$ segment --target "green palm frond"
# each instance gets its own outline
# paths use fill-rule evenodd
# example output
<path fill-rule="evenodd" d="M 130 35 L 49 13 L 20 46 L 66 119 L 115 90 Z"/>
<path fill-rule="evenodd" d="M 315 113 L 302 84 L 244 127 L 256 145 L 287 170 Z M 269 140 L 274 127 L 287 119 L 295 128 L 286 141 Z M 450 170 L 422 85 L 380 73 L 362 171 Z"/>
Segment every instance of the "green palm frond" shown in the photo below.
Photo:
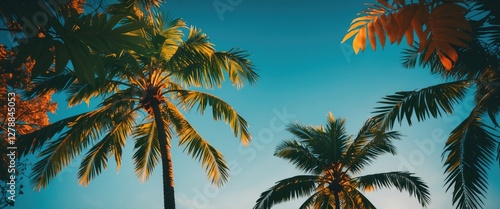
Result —
<path fill-rule="evenodd" d="M 348 144 L 347 144 L 351 137 L 346 134 L 346 130 L 345 119 L 339 118 L 341 119 L 334 119 L 333 115 L 330 112 L 325 129 L 325 138 L 329 142 L 327 148 L 332 149 L 328 151 L 322 151 L 326 147 L 321 147 L 321 145 L 317 146 L 313 145 L 314 150 L 321 150 L 317 153 L 321 155 L 324 153 L 329 153 L 329 156 L 324 156 L 324 158 L 330 160 L 328 161 L 332 163 L 336 163 L 342 161 L 343 154 L 347 148 Z M 316 140 L 311 140 L 308 144 L 313 144 L 310 142 L 316 142 Z"/>
<path fill-rule="evenodd" d="M 311 139 L 318 138 L 320 137 L 315 127 L 310 125 L 302 125 L 298 123 L 293 123 L 288 125 L 287 124 L 286 130 L 294 135 L 299 141 L 304 142 Z"/>
<path fill-rule="evenodd" d="M 32 169 L 33 171 L 31 175 L 31 182 L 34 186 L 34 189 L 40 190 L 46 187 L 50 181 L 52 179 L 63 169 L 70 164 L 73 159 L 81 152 L 83 148 L 90 143 L 91 138 L 97 137 L 86 128 L 80 128 L 76 129 L 71 129 L 71 132 L 68 131 L 62 134 L 60 138 L 49 143 L 47 148 L 38 154 L 38 157 L 44 157 L 35 164 Z M 87 126 L 92 126 L 89 124 L 84 124 Z M 80 126 L 83 126 L 80 121 Z"/>
<path fill-rule="evenodd" d="M 447 113 L 452 113 L 454 104 L 463 99 L 470 84 L 468 80 L 460 80 L 462 81 L 457 81 L 440 84 L 424 88 L 417 91 L 407 91 L 397 92 L 393 95 L 386 96 L 383 101 L 377 102 L 386 106 L 377 107 L 374 113 L 377 114 L 374 119 L 379 122 L 384 129 L 392 129 L 395 122 L 402 123 L 403 119 L 406 119 L 409 125 L 412 125 L 411 119 L 414 114 L 419 122 L 433 116 L 435 118 L 441 115 L 443 111 Z"/>
<path fill-rule="evenodd" d="M 68 145 L 70 140 L 66 140 L 69 138 L 58 138 L 60 139 L 51 142 L 46 149 L 43 150 L 39 155 L 39 157 L 43 157 L 33 166 L 32 171 L 31 178 L 31 183 L 36 190 L 40 190 L 46 187 L 51 180 L 65 167 L 70 164 L 71 161 L 78 153 L 66 151 L 71 149 L 71 145 Z"/>
<path fill-rule="evenodd" d="M 129 111 L 131 109 L 138 108 L 141 106 L 136 106 L 136 102 L 140 99 L 137 98 L 139 93 L 133 88 L 128 88 L 126 89 L 120 90 L 115 92 L 111 95 L 104 99 L 102 101 L 99 105 L 99 107 L 112 108 L 119 108 L 119 109 L 124 111 L 125 112 Z"/>
<path fill-rule="evenodd" d="M 137 177 L 142 181 L 147 181 L 151 175 L 154 169 L 158 163 L 161 159 L 161 153 L 157 130 L 156 125 L 153 120 L 147 122 L 137 126 L 134 133 L 135 144 L 134 149 L 136 150 L 133 156 L 135 167 L 135 172 Z"/>
<path fill-rule="evenodd" d="M 215 49 L 213 48 L 214 44 L 210 43 L 209 38 L 206 34 L 201 31 L 201 29 L 191 26 L 189 30 L 189 33 L 186 41 L 185 42 L 185 47 L 186 47 L 191 51 L 196 53 L 202 55 L 209 57 L 213 55 L 214 52 L 215 54 Z"/>
<path fill-rule="evenodd" d="M 500 141 L 498 141 L 497 145 L 497 149 L 496 153 L 497 157 L 496 159 L 500 164 Z"/>
<path fill-rule="evenodd" d="M 301 209 L 314 209 L 314 205 L 317 201 L 318 197 L 319 196 L 323 194 L 320 192 L 316 192 L 313 194 L 305 200 L 303 204 L 298 208 Z"/>
<path fill-rule="evenodd" d="M 40 76 L 34 80 L 33 78 L 34 87 L 29 90 L 25 92 L 25 96 L 30 98 L 36 96 L 43 95 L 49 92 L 60 92 L 68 88 L 70 84 L 76 80 L 76 76 L 67 68 L 62 72 L 56 75 L 44 76 Z"/>
<path fill-rule="evenodd" d="M 482 12 L 486 12 L 487 22 L 478 32 L 482 35 L 483 38 L 487 38 L 488 42 L 492 43 L 496 47 L 500 47 L 500 8 L 500 3 L 497 1 L 479 0 L 475 0 L 475 10 Z"/>
<path fill-rule="evenodd" d="M 131 110 L 127 115 L 112 117 L 114 125 L 108 133 L 87 152 L 81 163 L 78 174 L 80 184 L 85 186 L 89 184 L 91 180 L 101 173 L 102 169 L 106 169 L 109 156 L 114 155 L 117 166 L 117 170 L 119 170 L 121 165 L 122 147 L 124 147 L 126 139 L 130 134 L 134 125 L 136 116 L 135 111 Z"/>
<path fill-rule="evenodd" d="M 123 103 L 116 103 L 116 105 L 112 105 L 104 106 L 98 109 L 74 117 L 70 117 L 74 120 L 64 120 L 69 129 L 60 135 L 58 139 L 53 141 L 45 141 L 44 143 L 49 145 L 37 156 L 44 157 L 36 163 L 33 168 L 32 179 L 35 189 L 39 190 L 46 187 L 50 180 L 53 178 L 77 156 L 84 149 L 91 145 L 94 141 L 99 139 L 103 132 L 112 128 L 114 124 L 114 121 L 110 119 L 119 115 L 121 110 L 120 105 L 127 105 Z M 60 125 L 46 130 L 45 134 L 54 134 L 61 130 L 63 124 L 57 123 Z M 52 138 L 54 136 L 46 135 L 42 135 L 41 141 Z M 33 132 L 36 134 L 40 134 L 40 132 Z"/>
<path fill-rule="evenodd" d="M 319 195 L 315 202 L 314 209 L 336 209 L 333 207 L 335 204 L 334 197 L 331 197 L 334 195 L 327 195 L 321 194 L 323 195 Z"/>
<path fill-rule="evenodd" d="M 498 136 L 491 132 L 495 129 L 483 123 L 482 123 L 479 114 L 473 111 L 460 125 L 453 130 L 447 142 L 442 156 L 446 159 L 444 164 L 446 177 L 445 183 L 448 185 L 447 190 L 453 188 L 453 203 L 458 208 L 463 209 L 470 208 L 475 209 L 482 208 L 483 203 L 481 199 L 485 197 L 488 185 L 487 180 L 487 171 L 494 158 L 495 152 L 495 148 L 498 144 L 497 140 Z"/>
<path fill-rule="evenodd" d="M 386 173 L 381 173 L 361 176 L 354 179 L 356 185 L 363 190 L 367 190 L 385 188 L 395 188 L 401 191 L 406 190 L 411 196 L 415 196 L 421 204 L 424 207 L 430 204 L 430 193 L 426 184 L 419 177 L 415 177 L 412 173 L 404 172 L 390 172 Z"/>
<path fill-rule="evenodd" d="M 96 97 L 100 95 L 104 95 L 111 92 L 118 90 L 118 84 L 114 82 L 98 82 L 92 85 L 86 82 L 76 82 L 69 86 L 68 91 L 68 107 L 72 107 L 77 105 L 84 101 L 87 103 L 91 100 L 89 99 Z"/>
<path fill-rule="evenodd" d="M 402 56 L 403 66 L 407 68 L 413 68 L 417 65 L 423 67 L 429 67 L 432 74 L 435 74 L 447 79 L 451 78 L 455 80 L 475 80 L 483 73 L 495 65 L 498 66 L 494 61 L 498 62 L 497 53 L 488 48 L 480 39 L 476 37 L 469 42 L 469 47 L 461 47 L 456 49 L 457 53 L 460 58 L 455 63 L 452 70 L 448 70 L 442 65 L 439 57 L 434 53 L 426 60 L 425 58 L 427 50 L 427 46 L 422 52 L 419 52 L 418 43 L 413 44 L 412 46 L 404 51 Z"/>
<path fill-rule="evenodd" d="M 182 97 L 182 101 L 185 105 L 186 109 L 189 111 L 195 106 L 197 106 L 197 110 L 203 115 L 207 107 L 210 106 L 212 111 L 212 115 L 215 120 L 221 120 L 229 124 L 234 133 L 235 136 L 240 136 L 240 142 L 244 145 L 248 145 L 251 139 L 251 136 L 248 130 L 248 123 L 238 114 L 234 108 L 219 98 L 213 95 L 206 93 L 195 91 L 178 90 L 174 92 L 179 92 Z"/>
<path fill-rule="evenodd" d="M 364 168 L 372 163 L 380 156 L 388 153 L 393 155 L 397 154 L 396 147 L 391 142 L 395 140 L 400 140 L 402 135 L 398 132 L 394 131 L 388 132 L 384 132 L 379 130 L 373 132 L 370 140 L 366 140 L 362 138 L 358 139 L 365 142 L 365 143 L 361 145 L 358 144 L 358 148 L 353 146 L 357 140 L 356 140 L 351 144 L 352 150 L 348 150 L 347 154 L 344 158 L 346 161 L 346 170 L 353 173 L 357 173 L 361 172 Z"/>
<path fill-rule="evenodd" d="M 308 147 L 295 140 L 288 140 L 290 141 L 285 141 L 278 145 L 274 154 L 276 156 L 282 158 L 287 159 L 294 165 L 299 169 L 303 171 L 308 173 L 319 174 L 330 165 L 321 160 L 313 153 L 311 151 Z"/>
<path fill-rule="evenodd" d="M 478 108 L 481 108 L 483 112 L 487 113 L 494 126 L 499 127 L 500 125 L 496 118 L 500 115 L 500 100 L 500 74 L 494 72 L 490 70 L 481 77 L 477 83 L 476 87 L 475 98 L 476 104 L 478 104 Z"/>
<path fill-rule="evenodd" d="M 221 153 L 208 143 L 192 126 L 181 113 L 176 106 L 169 102 L 168 101 L 164 107 L 164 111 L 175 129 L 179 136 L 179 146 L 184 146 L 184 150 L 195 159 L 201 162 L 206 171 L 208 177 L 214 184 L 221 185 L 225 183 L 229 180 L 229 168 Z"/>
<path fill-rule="evenodd" d="M 168 50 L 176 49 L 175 53 L 166 53 L 170 58 L 166 64 L 167 69 L 174 69 L 171 74 L 185 85 L 202 86 L 213 89 L 216 86 L 220 88 L 224 80 L 224 72 L 228 73 L 230 82 L 239 87 L 243 86 L 245 82 L 252 84 L 256 82 L 258 76 L 255 71 L 252 63 L 248 58 L 247 52 L 239 49 L 232 49 L 228 51 L 215 51 L 213 44 L 208 41 L 208 37 L 199 30 L 191 27 L 189 36 L 187 40 L 177 47 L 171 46 Z"/>
<path fill-rule="evenodd" d="M 187 27 L 185 23 L 182 19 L 175 19 L 173 20 L 168 20 L 168 25 L 169 25 L 166 30 L 162 31 L 161 35 L 165 38 L 163 43 L 162 44 L 161 51 L 159 56 L 165 60 L 167 62 L 169 62 L 172 57 L 177 52 L 179 47 L 183 42 L 182 38 L 184 34 L 182 32 L 180 29 L 185 28 Z"/>
<path fill-rule="evenodd" d="M 342 197 L 345 201 L 343 203 L 341 207 L 343 208 L 364 209 L 376 209 L 376 208 L 366 196 L 357 189 L 355 188 L 346 188 L 348 189 L 343 189 L 341 193 Z"/>
<path fill-rule="evenodd" d="M 80 184 L 85 186 L 89 184 L 91 180 L 101 173 L 102 170 L 107 168 L 108 154 L 108 150 L 111 143 L 111 139 L 109 138 L 106 140 L 102 140 L 93 146 L 85 156 L 82 161 L 79 169 L 78 176 Z"/>
<path fill-rule="evenodd" d="M 120 0 L 118 3 L 112 4 L 107 7 L 107 13 L 111 14 L 114 16 L 125 16 L 126 18 L 127 19 L 121 21 L 127 22 L 134 21 L 139 21 L 143 20 L 144 14 L 144 13 L 136 2 L 135 0 Z"/>
<path fill-rule="evenodd" d="M 275 186 L 270 188 L 261 194 L 260 198 L 256 201 L 256 205 L 252 208 L 257 209 L 270 209 L 273 205 L 293 199 L 302 197 L 310 195 L 315 189 L 315 187 L 320 180 L 318 176 L 310 175 L 300 175 L 278 181 Z"/>
<path fill-rule="evenodd" d="M 257 73 L 255 72 L 253 63 L 247 58 L 248 56 L 247 52 L 236 48 L 234 48 L 226 52 L 223 51 L 214 53 L 212 61 L 217 66 L 223 66 L 223 67 L 229 75 L 229 78 L 232 84 L 239 88 L 243 87 L 244 83 L 247 82 L 253 85 L 257 81 L 258 77 Z"/>
<path fill-rule="evenodd" d="M 158 8 L 166 1 L 164 0 L 135 0 L 135 1 L 140 3 L 146 10 L 151 10 L 153 8 Z"/>
<path fill-rule="evenodd" d="M 292 124 L 287 126 L 287 130 L 299 139 L 299 142 L 305 145 L 313 155 L 317 156 L 317 159 L 320 159 L 324 162 L 321 164 L 328 165 L 337 162 L 342 158 L 342 155 L 346 148 L 349 138 L 346 134 L 345 125 L 345 120 L 341 119 L 334 120 L 332 115 L 328 120 L 326 128 L 322 126 L 306 126 L 298 124 Z"/>
<path fill-rule="evenodd" d="M 214 88 L 214 86 L 221 87 L 221 85 L 224 80 L 224 74 L 222 69 L 225 67 L 222 62 L 215 62 L 218 60 L 213 60 L 215 50 L 212 43 L 210 43 L 207 36 L 199 30 L 195 28 L 190 28 L 190 32 L 187 40 L 181 43 L 169 60 L 166 64 L 167 69 L 173 69 L 171 75 L 184 85 L 191 86 L 191 85 L 200 87 L 202 86 L 208 88 Z"/>
<path fill-rule="evenodd" d="M 370 140 L 374 135 L 374 129 L 375 131 L 378 124 L 373 118 L 371 118 L 365 121 L 365 122 L 358 132 L 358 133 L 354 139 L 354 140 L 348 142 L 348 144 L 346 150 L 344 154 L 344 163 L 349 165 L 349 161 L 353 160 L 355 155 L 360 156 L 356 153 L 363 149 Z"/>
<path fill-rule="evenodd" d="M 19 137 L 18 138 L 17 144 L 19 151 L 22 155 L 26 155 L 38 151 L 43 148 L 44 145 L 57 134 L 64 130 L 68 125 L 70 123 L 72 123 L 77 120 L 81 116 L 85 114 L 80 114 L 74 116 L 63 119 L 59 121 L 55 122 L 36 131 Z"/>

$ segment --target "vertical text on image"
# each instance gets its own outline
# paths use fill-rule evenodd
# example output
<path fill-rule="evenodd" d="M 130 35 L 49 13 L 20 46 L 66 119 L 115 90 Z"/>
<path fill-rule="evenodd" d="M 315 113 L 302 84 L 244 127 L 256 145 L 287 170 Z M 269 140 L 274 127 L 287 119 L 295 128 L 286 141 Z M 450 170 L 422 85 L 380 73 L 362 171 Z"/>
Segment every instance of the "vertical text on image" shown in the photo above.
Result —
<path fill-rule="evenodd" d="M 7 147 L 8 153 L 6 153 L 9 163 L 7 169 L 8 174 L 10 175 L 8 181 L 7 185 L 8 189 L 7 191 L 8 195 L 7 196 L 8 200 L 13 202 L 15 201 L 16 191 L 16 149 L 17 151 L 16 142 L 16 131 L 15 127 L 16 123 L 16 94 L 10 91 L 7 96 L 7 113 L 6 117 L 7 125 L 7 143 L 8 143 Z"/>

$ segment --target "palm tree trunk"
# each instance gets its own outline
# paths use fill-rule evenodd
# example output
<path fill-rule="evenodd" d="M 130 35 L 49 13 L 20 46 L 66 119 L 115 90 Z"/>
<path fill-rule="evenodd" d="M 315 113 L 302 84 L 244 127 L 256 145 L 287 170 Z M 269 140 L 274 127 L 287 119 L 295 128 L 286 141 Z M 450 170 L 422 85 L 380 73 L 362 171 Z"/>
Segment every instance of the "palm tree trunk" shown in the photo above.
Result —
<path fill-rule="evenodd" d="M 165 124 L 162 117 L 160 110 L 159 103 L 157 102 L 152 102 L 152 107 L 154 115 L 154 118 L 158 133 L 158 138 L 160 146 L 161 152 L 162 165 L 163 183 L 164 207 L 166 209 L 175 209 L 174 183 L 173 172 L 173 168 L 171 152 L 170 147 L 171 149 L 170 143 L 167 143 L 167 136 L 165 128 Z"/>
<path fill-rule="evenodd" d="M 334 192 L 335 201 L 335 205 L 336 205 L 335 209 L 340 209 L 340 205 L 339 194 L 338 192 Z"/>

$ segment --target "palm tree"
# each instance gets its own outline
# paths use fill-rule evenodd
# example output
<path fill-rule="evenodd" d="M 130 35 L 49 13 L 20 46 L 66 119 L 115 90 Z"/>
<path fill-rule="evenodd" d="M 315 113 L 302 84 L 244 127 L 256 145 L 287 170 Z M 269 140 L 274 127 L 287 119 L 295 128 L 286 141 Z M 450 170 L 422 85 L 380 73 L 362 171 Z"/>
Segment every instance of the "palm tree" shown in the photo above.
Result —
<path fill-rule="evenodd" d="M 108 56 L 103 59 L 106 77 L 96 77 L 97 82 L 94 86 L 83 80 L 79 80 L 73 71 L 67 70 L 60 74 L 41 79 L 31 93 L 38 94 L 48 91 L 60 91 L 66 88 L 69 93 L 68 104 L 75 105 L 96 96 L 102 97 L 102 101 L 96 109 L 58 121 L 32 134 L 26 135 L 17 143 L 24 154 L 37 152 L 43 148 L 39 155 L 40 159 L 33 167 L 32 181 L 36 189 L 45 188 L 51 180 L 81 152 L 87 151 L 81 163 L 78 174 L 79 184 L 86 185 L 106 168 L 109 158 L 113 156 L 119 169 L 121 163 L 123 146 L 130 135 L 135 143 L 135 152 L 133 158 L 137 177 L 144 181 L 148 179 L 159 162 L 162 166 L 164 197 L 164 205 L 166 209 L 175 209 L 174 184 L 171 151 L 173 139 L 178 137 L 178 145 L 194 158 L 200 161 L 206 172 L 208 177 L 214 184 L 221 185 L 228 180 L 228 167 L 221 153 L 207 142 L 196 130 L 183 115 L 182 110 L 189 111 L 196 109 L 203 115 L 208 107 L 215 120 L 227 122 L 242 144 L 247 145 L 250 141 L 247 122 L 228 104 L 214 95 L 188 88 L 197 87 L 213 88 L 221 86 L 227 73 L 231 84 L 241 87 L 247 82 L 254 83 L 258 78 L 250 61 L 242 50 L 216 51 L 206 35 L 196 28 L 192 27 L 188 28 L 189 34 L 183 41 L 183 32 L 188 26 L 180 19 L 168 20 L 165 24 L 161 15 L 156 15 L 148 26 L 141 31 L 146 38 L 147 53 L 143 54 L 133 51 L 126 51 L 118 57 Z M 66 130 L 56 138 L 56 133 Z"/>
<path fill-rule="evenodd" d="M 296 176 L 278 181 L 274 186 L 263 192 L 253 209 L 267 209 L 278 203 L 301 197 L 308 197 L 299 209 L 329 209 L 352 208 L 369 209 L 376 208 L 361 192 L 383 188 L 396 188 L 401 191 L 406 190 L 411 195 L 416 197 L 423 207 L 430 203 L 430 196 L 427 185 L 419 178 L 410 173 L 399 171 L 358 176 L 364 168 L 374 162 L 379 156 L 387 153 L 396 154 L 396 149 L 391 141 L 400 139 L 400 134 L 394 131 L 388 132 L 380 131 L 376 122 L 371 119 L 367 120 L 355 138 L 346 134 L 345 119 L 335 119 L 330 112 L 326 126 L 308 126 L 297 124 L 291 124 L 286 129 L 298 139 L 285 141 L 276 148 L 275 156 L 286 159 L 299 169 L 310 174 Z"/>
<path fill-rule="evenodd" d="M 445 184 L 448 190 L 452 189 L 453 203 L 459 209 L 471 209 L 483 208 L 483 199 L 488 187 L 488 170 L 495 160 L 500 162 L 500 144 L 497 118 L 500 112 L 500 2 L 496 1 L 480 0 L 460 1 L 437 1 L 427 1 L 445 4 L 459 4 L 466 7 L 466 13 L 462 13 L 463 17 L 455 20 L 443 19 L 442 27 L 455 27 L 459 25 L 464 26 L 465 23 L 453 23 L 453 21 L 467 19 L 468 30 L 446 30 L 449 35 L 456 38 L 446 38 L 441 41 L 449 41 L 454 45 L 447 56 L 435 52 L 435 49 L 425 42 L 433 41 L 430 35 L 428 40 L 420 39 L 420 43 L 415 42 L 409 49 L 405 50 L 403 57 L 403 65 L 408 68 L 412 68 L 417 65 L 430 68 L 432 74 L 438 75 L 447 80 L 443 83 L 413 91 L 403 91 L 384 97 L 382 102 L 383 106 L 377 108 L 375 119 L 381 122 L 381 128 L 387 130 L 392 128 L 396 122 L 400 124 L 406 121 L 410 126 L 414 117 L 419 121 L 439 117 L 443 114 L 453 114 L 455 105 L 466 100 L 467 92 L 472 92 L 474 106 L 467 117 L 451 132 L 442 154 L 446 175 Z M 409 15 L 402 9 L 407 5 L 401 5 L 396 12 L 400 12 L 402 17 Z M 456 37 L 462 37 L 467 40 L 466 45 L 458 44 Z M 454 58 L 451 63 L 445 64 L 443 60 Z"/>

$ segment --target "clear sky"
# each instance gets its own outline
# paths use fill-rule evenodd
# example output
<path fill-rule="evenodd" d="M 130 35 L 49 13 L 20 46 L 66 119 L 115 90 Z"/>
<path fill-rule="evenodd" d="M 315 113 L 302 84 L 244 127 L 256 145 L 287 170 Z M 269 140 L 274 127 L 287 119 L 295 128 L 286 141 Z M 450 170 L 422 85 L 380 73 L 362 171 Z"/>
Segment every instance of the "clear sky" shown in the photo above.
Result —
<path fill-rule="evenodd" d="M 201 28 L 210 38 L 218 50 L 228 50 L 232 47 L 238 47 L 249 51 L 260 76 L 258 83 L 238 91 L 230 85 L 211 91 L 232 105 L 250 124 L 253 141 L 249 147 L 242 147 L 225 124 L 212 121 L 210 114 L 203 117 L 193 114 L 187 114 L 200 133 L 223 153 L 233 169 L 229 183 L 220 188 L 212 187 L 199 163 L 183 153 L 181 148 L 174 147 L 173 152 L 177 209 L 251 209 L 262 191 L 272 186 L 278 180 L 301 174 L 286 161 L 273 156 L 274 149 L 280 142 L 292 136 L 284 130 L 284 125 L 293 122 L 318 125 L 326 122 L 326 114 L 330 111 L 337 117 L 347 118 L 348 132 L 355 134 L 383 96 L 402 90 L 413 90 L 442 82 L 430 74 L 428 69 L 403 69 L 400 60 L 400 53 L 405 46 L 390 46 L 383 50 L 371 51 L 354 55 L 350 44 L 339 44 L 353 18 L 364 8 L 363 3 L 370 0 L 343 1 L 323 0 L 217 0 L 204 1 L 193 0 L 168 0 L 162 9 L 174 17 L 181 17 L 189 24 Z M 77 163 L 67 168 L 44 190 L 38 193 L 25 190 L 25 194 L 17 198 L 15 209 L 134 209 L 138 208 L 159 209 L 163 208 L 161 170 L 157 169 L 149 181 L 142 184 L 134 175 L 132 161 L 133 141 L 129 140 L 124 154 L 121 171 L 117 172 L 113 160 L 107 170 L 85 187 L 77 184 Z M 423 178 L 430 187 L 432 198 L 431 209 L 451 209 L 451 192 L 445 193 L 441 153 L 445 140 L 449 133 L 466 115 L 471 106 L 469 101 L 457 106 L 457 114 L 450 117 L 415 124 L 411 127 L 397 127 L 405 136 L 403 141 L 395 143 L 399 150 L 399 155 L 382 157 L 363 173 L 367 174 L 386 171 L 408 170 Z M 421 208 L 417 201 L 406 194 L 386 189 L 367 193 L 370 199 L 378 209 L 414 209 Z M 494 163 L 490 172 L 490 186 L 485 201 L 485 209 L 499 208 L 500 183 L 494 178 L 500 175 L 498 164 Z M 86 105 L 70 109 L 65 107 L 64 99 L 60 99 L 58 114 L 50 116 L 52 122 L 80 111 L 85 111 Z M 297 208 L 302 202 L 298 200 L 276 205 L 276 209 Z M 220 5 L 219 9 L 214 8 L 214 4 Z"/>

